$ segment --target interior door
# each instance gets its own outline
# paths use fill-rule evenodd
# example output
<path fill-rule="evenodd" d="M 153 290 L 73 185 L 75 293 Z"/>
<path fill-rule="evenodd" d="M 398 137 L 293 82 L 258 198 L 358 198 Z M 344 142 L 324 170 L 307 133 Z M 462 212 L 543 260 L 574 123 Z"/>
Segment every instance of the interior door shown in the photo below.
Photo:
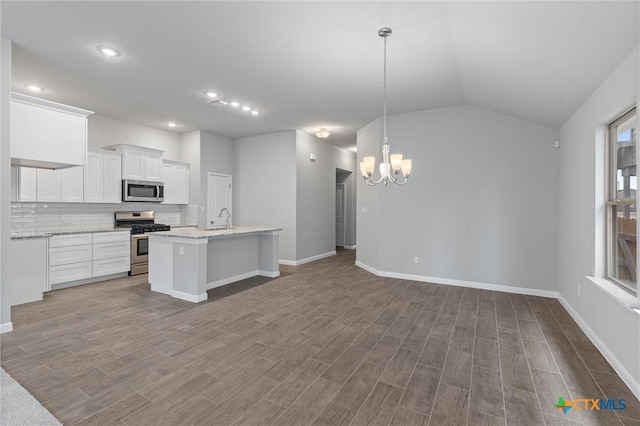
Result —
<path fill-rule="evenodd" d="M 232 179 L 230 175 L 225 175 L 210 173 L 208 175 L 208 183 L 207 228 L 226 226 L 227 221 L 226 212 L 220 218 L 220 213 L 223 208 L 227 208 L 230 214 L 232 205 Z M 231 218 L 228 223 L 231 224 Z"/>
<path fill-rule="evenodd" d="M 344 183 L 336 184 L 336 247 L 344 247 L 345 243 L 345 206 L 346 208 L 345 199 L 345 187 Z"/>

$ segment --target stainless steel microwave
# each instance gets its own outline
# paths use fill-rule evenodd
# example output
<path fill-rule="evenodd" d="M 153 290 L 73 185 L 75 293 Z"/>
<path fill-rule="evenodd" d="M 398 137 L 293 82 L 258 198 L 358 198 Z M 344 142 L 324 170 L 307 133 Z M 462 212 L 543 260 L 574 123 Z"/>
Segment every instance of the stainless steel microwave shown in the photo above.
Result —
<path fill-rule="evenodd" d="M 123 201 L 140 202 L 162 202 L 164 193 L 164 183 L 162 182 L 132 180 L 122 180 L 122 197 Z"/>

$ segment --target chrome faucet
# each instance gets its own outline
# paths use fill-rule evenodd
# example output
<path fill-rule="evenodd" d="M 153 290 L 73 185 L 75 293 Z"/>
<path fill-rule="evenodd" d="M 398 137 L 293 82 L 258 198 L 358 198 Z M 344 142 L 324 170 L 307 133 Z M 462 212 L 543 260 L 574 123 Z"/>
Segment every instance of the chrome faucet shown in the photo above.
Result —
<path fill-rule="evenodd" d="M 231 214 L 227 208 L 225 207 L 220 210 L 218 217 L 221 218 L 222 218 L 223 211 L 224 212 L 226 212 L 226 223 L 225 228 L 228 233 L 230 230 L 230 222 Z"/>

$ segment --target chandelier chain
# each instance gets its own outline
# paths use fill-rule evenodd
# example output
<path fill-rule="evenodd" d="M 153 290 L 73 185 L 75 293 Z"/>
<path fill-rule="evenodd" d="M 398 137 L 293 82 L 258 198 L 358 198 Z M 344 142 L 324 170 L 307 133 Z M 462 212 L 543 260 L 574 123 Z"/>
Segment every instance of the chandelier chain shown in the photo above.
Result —
<path fill-rule="evenodd" d="M 386 120 L 387 110 L 387 37 L 384 37 L 384 51 L 383 74 L 383 118 L 383 144 L 387 144 Z"/>

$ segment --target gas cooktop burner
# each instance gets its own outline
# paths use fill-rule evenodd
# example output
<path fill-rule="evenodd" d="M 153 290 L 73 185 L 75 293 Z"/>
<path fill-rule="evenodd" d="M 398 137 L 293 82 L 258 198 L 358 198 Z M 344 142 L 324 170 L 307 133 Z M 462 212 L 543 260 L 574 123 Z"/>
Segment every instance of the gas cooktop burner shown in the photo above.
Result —
<path fill-rule="evenodd" d="M 150 232 L 167 231 L 171 229 L 169 225 L 162 224 L 158 224 L 152 223 L 154 224 L 139 224 L 131 225 L 131 234 L 141 234 Z"/>

